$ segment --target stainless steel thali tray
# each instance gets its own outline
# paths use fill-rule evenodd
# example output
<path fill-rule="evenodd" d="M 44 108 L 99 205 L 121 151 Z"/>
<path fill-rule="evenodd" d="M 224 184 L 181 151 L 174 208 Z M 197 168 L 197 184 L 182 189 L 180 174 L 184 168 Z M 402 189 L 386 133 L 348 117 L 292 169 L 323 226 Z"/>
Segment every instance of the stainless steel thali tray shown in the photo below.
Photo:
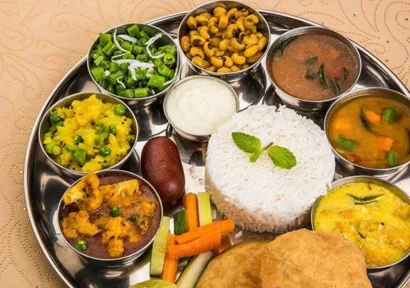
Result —
<path fill-rule="evenodd" d="M 75 181 L 65 176 L 51 163 L 45 157 L 39 147 L 36 135 L 40 120 L 47 108 L 60 99 L 68 95 L 83 91 L 98 91 L 87 71 L 86 58 L 82 58 L 64 77 L 48 97 L 39 114 L 30 137 L 26 154 L 24 174 L 24 188 L 27 210 L 33 230 L 43 252 L 52 266 L 68 287 L 127 287 L 138 282 L 149 279 L 149 261 L 146 253 L 133 268 L 126 270 L 117 269 L 113 270 L 87 266 L 66 244 L 58 227 L 56 212 L 59 201 L 66 188 Z M 136 150 L 122 168 L 139 174 L 139 154 L 146 141 L 153 135 L 166 135 L 174 138 L 180 152 L 187 183 L 187 191 L 204 191 L 204 156 L 206 147 L 185 140 L 175 135 L 169 126 L 163 113 L 161 103 L 135 111 L 140 127 L 140 133 Z M 233 85 L 239 96 L 242 110 L 251 105 L 277 105 L 281 104 L 261 66 L 255 73 Z M 355 88 L 372 87 L 387 87 L 398 91 L 410 97 L 410 93 L 399 79 L 382 63 L 374 56 L 362 47 L 357 45 L 363 61 L 363 69 L 359 80 Z M 410 257 L 407 260 L 389 269 L 370 273 L 369 277 L 374 287 L 404 287 L 410 278 Z M 318 24 L 296 17 L 275 12 L 260 11 L 269 23 L 273 40 L 283 33 L 294 28 Z M 183 12 L 159 18 L 148 22 L 161 28 L 176 38 L 178 26 L 187 12 Z M 407 168 L 388 179 L 408 193 L 410 189 L 410 173 Z M 324 114 L 299 112 L 314 120 L 322 127 Z M 350 175 L 338 166 L 335 179 Z M 181 73 L 182 78 L 193 73 L 185 63 Z M 259 236 L 252 233 L 244 233 L 244 237 L 254 238 Z"/>

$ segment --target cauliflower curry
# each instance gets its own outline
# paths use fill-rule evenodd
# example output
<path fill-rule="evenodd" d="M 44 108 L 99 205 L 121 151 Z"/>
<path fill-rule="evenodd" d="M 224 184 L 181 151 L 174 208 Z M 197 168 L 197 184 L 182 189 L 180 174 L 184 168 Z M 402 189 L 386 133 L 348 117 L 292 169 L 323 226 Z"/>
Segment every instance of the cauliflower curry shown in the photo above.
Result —
<path fill-rule="evenodd" d="M 60 213 L 60 226 L 64 235 L 71 245 L 81 252 L 93 257 L 106 259 L 123 257 L 132 254 L 144 246 L 152 239 L 159 224 L 160 216 L 160 210 L 158 200 L 148 187 L 136 179 L 115 179 L 109 176 L 100 178 L 93 173 L 89 173 L 63 195 L 64 204 Z"/>

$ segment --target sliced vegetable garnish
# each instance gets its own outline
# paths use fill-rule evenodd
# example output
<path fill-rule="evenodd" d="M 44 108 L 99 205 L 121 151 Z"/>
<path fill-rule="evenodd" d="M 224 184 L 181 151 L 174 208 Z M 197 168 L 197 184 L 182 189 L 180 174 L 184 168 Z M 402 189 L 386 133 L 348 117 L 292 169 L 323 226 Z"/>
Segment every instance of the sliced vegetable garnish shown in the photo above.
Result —
<path fill-rule="evenodd" d="M 349 74 L 349 70 L 347 68 L 343 67 L 343 81 L 346 81 L 348 77 Z"/>
<path fill-rule="evenodd" d="M 330 78 L 330 83 L 331 81 L 333 92 L 334 90 L 335 95 L 339 95 L 340 93 L 340 87 L 336 79 L 332 78 Z"/>
<path fill-rule="evenodd" d="M 279 55 L 282 56 L 283 56 L 285 50 L 289 45 L 290 44 L 298 38 L 298 36 L 293 36 L 289 38 L 283 42 L 280 46 L 278 50 L 279 50 Z"/>
<path fill-rule="evenodd" d="M 350 139 L 347 138 L 341 135 L 339 135 L 336 139 L 335 141 L 337 145 L 338 145 L 342 148 L 348 151 L 352 151 L 353 149 L 357 147 L 358 143 L 357 141 Z"/>
<path fill-rule="evenodd" d="M 324 88 L 328 88 L 329 87 L 326 81 L 324 71 L 324 64 L 322 64 L 319 69 L 318 74 L 321 86 Z"/>
<path fill-rule="evenodd" d="M 312 80 L 316 78 L 317 77 L 317 73 L 315 72 L 310 68 L 308 68 L 305 76 L 307 79 Z"/>
<path fill-rule="evenodd" d="M 313 64 L 318 60 L 318 56 L 315 56 L 311 58 L 306 60 L 302 63 L 305 63 L 303 64 L 309 66 Z"/>
<path fill-rule="evenodd" d="M 379 194 L 368 196 L 361 196 L 363 197 L 353 195 L 351 194 L 347 194 L 349 197 L 353 198 L 353 201 L 355 205 L 364 205 L 376 202 L 378 201 L 376 200 L 385 194 Z"/>

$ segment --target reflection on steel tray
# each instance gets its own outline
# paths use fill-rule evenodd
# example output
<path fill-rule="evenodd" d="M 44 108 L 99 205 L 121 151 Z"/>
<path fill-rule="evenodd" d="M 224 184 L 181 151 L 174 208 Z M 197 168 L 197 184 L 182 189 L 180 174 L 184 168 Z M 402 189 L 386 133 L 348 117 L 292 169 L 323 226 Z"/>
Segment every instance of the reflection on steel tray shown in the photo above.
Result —
<path fill-rule="evenodd" d="M 149 279 L 149 261 L 147 254 L 140 258 L 136 266 L 126 270 L 116 269 L 106 270 L 85 265 L 75 252 L 68 248 L 58 228 L 56 211 L 60 198 L 68 186 L 75 181 L 60 173 L 55 166 L 50 163 L 38 147 L 36 132 L 41 117 L 46 109 L 61 98 L 74 93 L 84 91 L 98 91 L 87 72 L 85 57 L 67 73 L 46 101 L 37 119 L 29 142 L 25 164 L 24 186 L 28 212 L 34 232 L 43 252 L 53 267 L 66 284 L 70 287 L 127 287 L 138 282 Z M 139 155 L 146 141 L 153 135 L 166 135 L 174 138 L 181 155 L 187 182 L 187 190 L 196 191 L 204 191 L 204 147 L 187 141 L 174 134 L 167 122 L 160 103 L 136 112 L 140 128 L 140 134 L 136 152 L 132 155 L 123 168 L 139 174 Z M 242 110 L 253 104 L 260 105 L 279 105 L 279 101 L 261 66 L 254 73 L 233 85 L 240 99 L 240 109 Z M 410 93 L 395 75 L 383 64 L 363 48 L 358 47 L 363 61 L 363 69 L 359 80 L 355 88 L 368 87 L 387 87 L 401 92 L 410 98 Z M 368 275 L 374 287 L 404 287 L 410 276 L 410 258 L 400 264 L 383 271 L 373 272 Z M 290 29 L 303 26 L 317 24 L 299 18 L 270 11 L 260 11 L 269 23 L 273 40 L 283 33 Z M 150 24 L 156 25 L 169 33 L 175 38 L 179 24 L 186 13 L 179 13 L 152 20 Z M 410 176 L 407 168 L 389 180 L 404 190 L 410 191 Z M 303 112 L 299 113 L 311 118 L 323 128 L 323 114 L 307 114 Z M 194 73 L 185 63 L 181 74 L 181 78 Z M 337 166 L 337 175 L 339 179 L 350 174 Z M 242 237 L 251 238 L 258 236 L 247 231 Z"/>

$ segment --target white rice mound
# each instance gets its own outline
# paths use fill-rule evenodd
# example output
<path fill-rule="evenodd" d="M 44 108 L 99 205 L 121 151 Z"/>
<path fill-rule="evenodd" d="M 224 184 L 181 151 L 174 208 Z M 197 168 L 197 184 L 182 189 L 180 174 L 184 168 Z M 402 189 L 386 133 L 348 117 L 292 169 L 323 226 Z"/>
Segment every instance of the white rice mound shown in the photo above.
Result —
<path fill-rule="evenodd" d="M 299 115 L 294 111 L 283 106 L 277 108 L 270 106 L 253 106 L 243 112 L 236 114 L 216 131 L 210 139 L 207 152 L 206 167 L 206 186 L 218 210 L 227 217 L 231 218 L 237 225 L 249 230 L 259 232 L 272 232 L 281 233 L 297 228 L 308 221 L 311 207 L 315 200 L 320 196 L 326 194 L 326 188 L 332 181 L 335 170 L 335 160 L 330 146 L 323 131 L 313 121 Z M 289 170 L 276 167 L 265 151 L 255 164 L 249 161 L 250 154 L 242 151 L 233 143 L 231 132 L 242 132 L 256 136 L 261 140 L 263 148 L 271 142 L 277 145 L 285 147 L 293 152 L 297 160 L 297 165 Z"/>

